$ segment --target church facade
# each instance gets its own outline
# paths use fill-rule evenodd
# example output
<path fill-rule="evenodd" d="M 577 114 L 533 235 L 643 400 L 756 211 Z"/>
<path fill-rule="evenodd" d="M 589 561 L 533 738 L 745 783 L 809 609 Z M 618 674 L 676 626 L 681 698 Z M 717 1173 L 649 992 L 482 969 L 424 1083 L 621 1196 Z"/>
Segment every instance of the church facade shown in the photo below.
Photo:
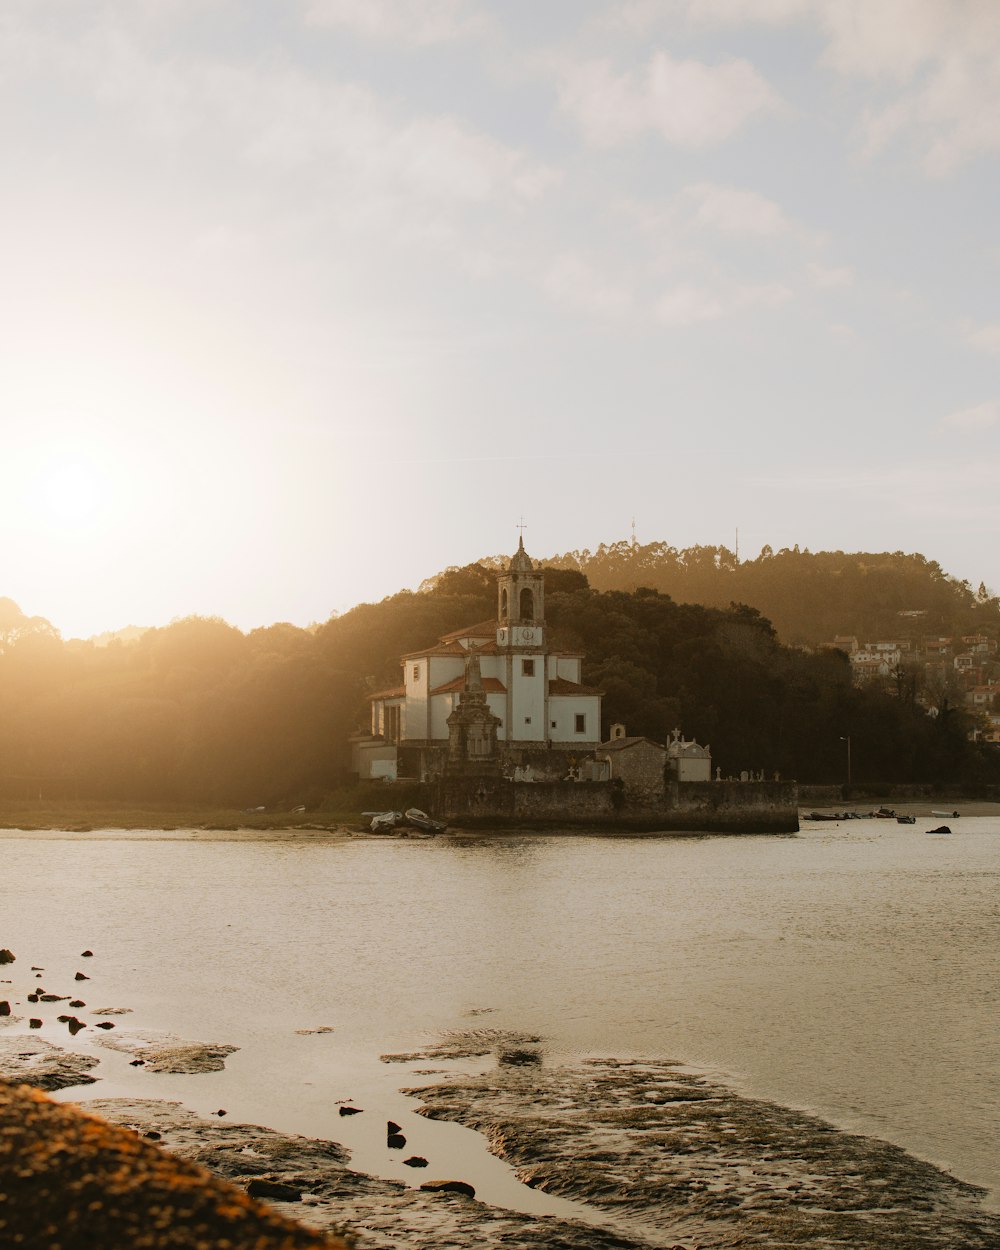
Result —
<path fill-rule="evenodd" d="M 497 617 L 446 634 L 434 645 L 401 657 L 402 684 L 371 695 L 371 737 L 354 740 L 355 769 L 361 777 L 397 777 L 403 755 L 420 759 L 419 775 L 424 775 L 438 748 L 443 763 L 454 735 L 454 715 L 473 692 L 477 703 L 494 719 L 489 734 L 496 754 L 520 763 L 526 752 L 553 750 L 592 753 L 601 743 L 601 692 L 581 684 L 582 654 L 550 650 L 545 619 L 544 578 L 525 552 L 522 539 L 507 568 L 497 575 Z"/>

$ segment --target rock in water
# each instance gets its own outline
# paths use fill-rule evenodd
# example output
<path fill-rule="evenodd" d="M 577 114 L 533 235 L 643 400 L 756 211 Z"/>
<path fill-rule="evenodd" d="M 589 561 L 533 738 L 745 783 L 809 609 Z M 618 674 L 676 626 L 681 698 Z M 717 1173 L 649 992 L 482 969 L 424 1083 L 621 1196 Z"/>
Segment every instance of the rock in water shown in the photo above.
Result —
<path fill-rule="evenodd" d="M 425 1158 L 418 1156 L 412 1156 L 402 1161 L 406 1167 L 423 1168 L 428 1166 L 428 1162 Z"/>
<path fill-rule="evenodd" d="M 402 1149 L 406 1144 L 406 1139 L 404 1135 L 397 1133 L 390 1133 L 387 1137 L 387 1144 L 390 1149 Z"/>
<path fill-rule="evenodd" d="M 3 1000 L 0 1003 L 0 1017 L 11 1016 L 11 1009 L 9 1001 Z"/>
<path fill-rule="evenodd" d="M 5 949 L 0 949 L 0 965 L 5 965 L 14 962 L 16 957 L 14 955 L 9 949 L 3 948 Z"/>
<path fill-rule="evenodd" d="M 291 1202 L 301 1201 L 302 1196 L 300 1191 L 288 1184 L 264 1178 L 253 1178 L 246 1186 L 247 1193 L 252 1197 Z"/>
<path fill-rule="evenodd" d="M 430 1192 L 439 1192 L 461 1194 L 470 1198 L 475 1198 L 475 1188 L 466 1182 L 458 1180 L 441 1180 L 423 1183 L 419 1189 Z"/>
<path fill-rule="evenodd" d="M 341 1106 L 339 1109 L 339 1116 L 351 1116 L 363 1113 L 363 1109 L 350 1106 Z"/>
<path fill-rule="evenodd" d="M 75 975 L 75 981 L 81 981 L 90 979 L 87 975 L 82 973 L 78 971 Z"/>

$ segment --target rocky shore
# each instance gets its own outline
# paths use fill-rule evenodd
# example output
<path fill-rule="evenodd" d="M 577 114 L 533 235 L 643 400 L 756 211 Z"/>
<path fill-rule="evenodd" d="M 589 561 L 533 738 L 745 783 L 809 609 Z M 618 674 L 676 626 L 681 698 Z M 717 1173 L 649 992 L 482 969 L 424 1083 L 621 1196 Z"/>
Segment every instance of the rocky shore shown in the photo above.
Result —
<path fill-rule="evenodd" d="M 455 1121 L 484 1134 L 493 1152 L 509 1162 L 526 1185 L 574 1200 L 582 1213 L 580 1220 L 533 1216 L 491 1207 L 467 1193 L 441 1190 L 432 1167 L 412 1187 L 350 1170 L 348 1152 L 334 1143 L 196 1115 L 178 1104 L 152 1099 L 90 1100 L 86 1108 L 157 1150 L 206 1169 L 247 1195 L 257 1195 L 302 1224 L 376 1250 L 403 1245 L 421 1250 L 491 1244 L 566 1250 L 647 1250 L 812 1246 L 820 1250 L 995 1250 L 1000 1243 L 1000 1217 L 982 1207 L 983 1192 L 885 1142 L 839 1131 L 813 1116 L 743 1096 L 675 1063 L 603 1060 L 546 1068 L 537 1038 L 478 1030 L 419 1052 L 384 1058 L 409 1063 L 494 1053 L 498 1065 L 481 1076 L 451 1076 L 436 1085 L 409 1089 L 429 1118 Z M 66 1106 L 40 1111 L 36 1093 L 0 1086 L 0 1127 L 7 1153 L 0 1156 L 0 1191 L 8 1195 L 0 1218 L 24 1219 L 25 1188 L 13 1158 L 29 1147 L 47 1158 L 56 1148 L 74 1152 L 93 1129 L 81 1129 Z M 0 1056 L 0 1076 L 58 1087 L 87 1078 L 73 1053 L 9 1035 Z M 50 1199 L 62 1213 L 62 1236 L 77 1218 L 78 1190 L 49 1175 Z M 165 1166 L 147 1153 L 136 1156 L 133 1188 Z M 169 1246 L 218 1243 L 153 1240 L 99 1244 Z M 53 1239 L 24 1245 L 69 1250 L 86 1242 Z M 87 1183 L 91 1202 L 108 1181 L 99 1167 Z M 308 1246 L 317 1242 L 235 1242 L 234 1244 Z M 121 1154 L 122 1137 L 109 1143 Z"/>
<path fill-rule="evenodd" d="M 426 1117 L 474 1129 L 525 1185 L 573 1203 L 565 1216 L 535 1215 L 498 1208 L 475 1198 L 474 1177 L 443 1173 L 433 1158 L 400 1159 L 415 1171 L 412 1185 L 351 1170 L 349 1153 L 338 1144 L 230 1121 L 223 1107 L 210 1119 L 156 1098 L 89 1100 L 100 1075 L 99 1050 L 114 1051 L 147 1073 L 210 1074 L 224 1068 L 235 1047 L 221 1042 L 189 1041 L 130 1027 L 128 1007 L 89 1006 L 82 997 L 95 959 L 86 949 L 58 974 L 32 965 L 0 981 L 0 1243 L 40 1250 L 75 1250 L 79 1247 L 309 1246 L 325 1244 L 295 1225 L 258 1223 L 254 1196 L 319 1233 L 341 1236 L 376 1250 L 508 1245 L 553 1250 L 686 1250 L 810 1247 L 826 1250 L 994 1250 L 1000 1245 L 1000 1215 L 983 1208 L 984 1192 L 884 1141 L 837 1130 L 817 1117 L 738 1093 L 676 1062 L 599 1059 L 550 1066 L 542 1037 L 477 1026 L 445 1034 L 430 1046 L 382 1057 Z M 37 1093 L 77 1089 L 104 1125 Z M 235 1189 L 218 1189 L 186 1164 L 204 1168 Z M 387 1147 L 406 1145 L 398 1125 L 387 1123 Z M 341 1115 L 380 1114 L 377 1107 L 340 1106 Z M 14 953 L 0 949 L 0 965 L 15 965 Z M 224 1231 L 226 1219 L 235 1220 L 240 1236 Z"/>
<path fill-rule="evenodd" d="M 883 1141 L 839 1131 L 816 1117 L 737 1094 L 673 1063 L 600 1060 L 567 1067 L 545 1068 L 536 1063 L 502 1064 L 484 1076 L 459 1078 L 413 1092 L 423 1101 L 426 1116 L 453 1120 L 486 1134 L 493 1152 L 509 1161 L 526 1184 L 588 1204 L 612 1217 L 620 1228 L 647 1246 L 749 1247 L 872 1250 L 995 1250 L 1000 1244 L 1000 1215 L 982 1209 L 983 1192 Z"/>

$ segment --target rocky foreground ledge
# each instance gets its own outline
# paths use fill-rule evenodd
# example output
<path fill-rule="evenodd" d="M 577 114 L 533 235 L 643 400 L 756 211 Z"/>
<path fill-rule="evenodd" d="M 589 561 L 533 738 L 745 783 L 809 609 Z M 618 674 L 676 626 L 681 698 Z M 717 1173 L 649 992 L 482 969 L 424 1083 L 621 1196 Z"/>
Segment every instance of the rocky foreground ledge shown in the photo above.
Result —
<path fill-rule="evenodd" d="M 344 1244 L 295 1224 L 202 1169 L 165 1153 L 126 1129 L 115 1127 L 65 1105 L 56 1103 L 34 1088 L 0 1083 L 0 1245 L 31 1250 L 207 1250 L 344 1250 Z"/>
<path fill-rule="evenodd" d="M 348 1153 L 338 1144 L 196 1115 L 178 1104 L 154 1099 L 111 1099 L 86 1103 L 102 1120 L 92 1119 L 33 1090 L 0 1085 L 0 1243 L 32 1250 L 130 1250 L 330 1247 L 319 1233 L 343 1237 L 360 1250 L 442 1250 L 505 1246 L 518 1250 L 793 1250 L 998 1250 L 1000 1216 L 983 1209 L 984 1192 L 878 1139 L 841 1132 L 815 1117 L 740 1095 L 674 1063 L 604 1060 L 547 1068 L 536 1039 L 478 1030 L 414 1054 L 384 1057 L 401 1063 L 495 1053 L 497 1066 L 482 1076 L 450 1076 L 440 1084 L 410 1090 L 429 1118 L 455 1121 L 484 1134 L 495 1154 L 509 1161 L 525 1184 L 577 1202 L 580 1218 L 537 1217 L 492 1207 L 464 1193 L 422 1190 L 350 1170 Z M 13 1079 L 64 1081 L 56 1053 L 26 1053 L 2 1065 Z M 248 1194 L 264 1196 L 275 1213 L 252 1203 Z"/>

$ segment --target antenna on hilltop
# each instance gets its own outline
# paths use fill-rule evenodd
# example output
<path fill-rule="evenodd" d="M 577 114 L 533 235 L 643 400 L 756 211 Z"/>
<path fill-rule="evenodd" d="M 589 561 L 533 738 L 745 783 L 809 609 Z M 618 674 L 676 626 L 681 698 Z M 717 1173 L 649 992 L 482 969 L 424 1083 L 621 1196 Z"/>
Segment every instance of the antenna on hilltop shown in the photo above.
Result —
<path fill-rule="evenodd" d="M 739 530 L 737 526 L 735 533 L 735 558 L 737 565 L 739 562 Z"/>
<path fill-rule="evenodd" d="M 637 547 L 636 526 L 635 516 L 633 516 L 631 524 L 632 537 L 631 540 L 631 545 L 633 549 Z"/>

